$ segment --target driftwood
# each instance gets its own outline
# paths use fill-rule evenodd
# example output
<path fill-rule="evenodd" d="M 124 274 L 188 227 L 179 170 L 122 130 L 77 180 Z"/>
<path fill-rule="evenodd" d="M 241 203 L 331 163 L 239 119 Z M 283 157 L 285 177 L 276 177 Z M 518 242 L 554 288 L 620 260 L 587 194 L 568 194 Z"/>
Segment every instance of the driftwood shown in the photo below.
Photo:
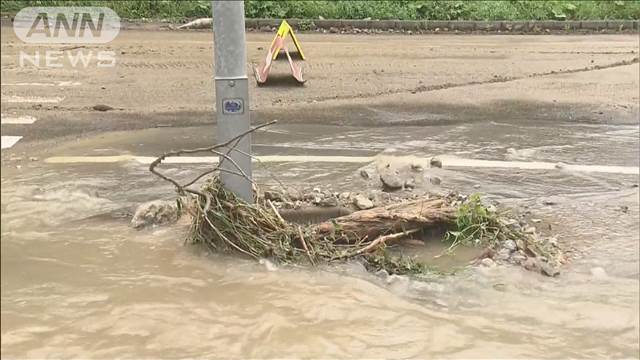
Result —
<path fill-rule="evenodd" d="M 389 243 L 418 232 L 455 227 L 457 211 L 446 199 L 425 197 L 415 200 L 357 212 L 335 218 L 317 225 L 300 225 L 287 222 L 272 203 L 263 197 L 257 195 L 255 203 L 246 203 L 224 187 L 216 174 L 226 172 L 250 179 L 229 155 L 243 137 L 259 129 L 274 123 L 276 121 L 256 126 L 223 143 L 201 148 L 166 152 L 151 163 L 149 169 L 153 174 L 175 186 L 179 196 L 187 195 L 193 202 L 188 208 L 193 217 L 191 229 L 187 241 L 204 244 L 213 251 L 238 253 L 255 259 L 268 258 L 284 263 L 294 263 L 307 262 L 312 265 L 357 257 L 363 259 L 372 268 L 382 268 L 392 273 L 420 273 L 428 270 L 426 265 L 409 258 L 395 256 L 385 250 Z M 166 175 L 157 168 L 167 157 L 194 153 L 208 153 L 217 155 L 234 166 L 236 169 L 222 169 L 218 164 L 189 180 L 177 180 Z M 198 191 L 192 187 L 197 181 L 213 173 L 211 177 Z"/>
<path fill-rule="evenodd" d="M 330 234 L 338 232 L 346 234 L 348 238 L 366 238 L 372 240 L 390 234 L 414 232 L 418 230 L 431 229 L 450 225 L 455 222 L 456 209 L 447 204 L 442 198 L 431 198 L 427 196 L 416 200 L 360 211 L 319 224 L 316 228 L 317 234 Z"/>
<path fill-rule="evenodd" d="M 213 23 L 213 19 L 211 18 L 201 18 L 179 26 L 178 25 L 177 29 L 200 29 L 211 28 Z"/>

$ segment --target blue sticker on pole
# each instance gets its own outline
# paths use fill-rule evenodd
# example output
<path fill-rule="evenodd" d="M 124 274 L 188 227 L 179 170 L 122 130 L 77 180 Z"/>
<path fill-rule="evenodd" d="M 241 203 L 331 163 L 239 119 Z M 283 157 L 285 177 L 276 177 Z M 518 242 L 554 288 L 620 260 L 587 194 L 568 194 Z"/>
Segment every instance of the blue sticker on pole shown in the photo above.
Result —
<path fill-rule="evenodd" d="M 243 114 L 244 112 L 244 103 L 242 99 L 223 99 L 223 114 L 227 114 L 234 115 Z"/>

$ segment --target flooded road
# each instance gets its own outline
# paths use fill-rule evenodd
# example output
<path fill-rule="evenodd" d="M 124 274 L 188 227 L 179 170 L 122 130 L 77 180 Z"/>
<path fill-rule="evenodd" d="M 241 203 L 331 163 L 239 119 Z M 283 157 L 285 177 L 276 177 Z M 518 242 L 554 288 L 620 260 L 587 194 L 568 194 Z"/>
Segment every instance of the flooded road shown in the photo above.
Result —
<path fill-rule="evenodd" d="M 105 164 L 47 164 L 40 161 L 23 163 L 20 169 L 7 160 L 2 168 L 2 356 L 7 359 L 57 357 L 96 358 L 163 358 L 204 357 L 223 358 L 326 357 L 351 358 L 635 358 L 639 357 L 639 275 L 638 175 L 569 172 L 563 169 L 545 170 L 453 168 L 434 169 L 432 174 L 442 178 L 442 188 L 481 193 L 515 207 L 527 209 L 551 227 L 545 231 L 558 236 L 572 259 L 558 278 L 547 278 L 515 267 L 469 268 L 450 276 L 436 276 L 427 282 L 401 278 L 383 279 L 353 263 L 317 269 L 267 266 L 249 261 L 209 254 L 201 249 L 183 245 L 187 225 L 136 231 L 129 227 L 127 213 L 142 201 L 172 197 L 172 189 L 151 176 L 144 165 L 133 162 Z M 371 156 L 379 154 L 428 158 L 434 155 L 509 161 L 540 161 L 575 164 L 638 166 L 638 125 L 538 123 L 533 126 L 496 122 L 423 127 L 344 127 L 309 125 L 278 125 L 255 135 L 258 155 L 316 155 Z M 206 142 L 212 127 L 176 129 L 152 129 L 128 133 L 135 143 L 119 132 L 59 145 L 52 152 L 60 156 L 99 155 L 153 155 L 167 150 L 167 144 L 195 148 Z M 375 186 L 359 178 L 359 163 L 283 163 L 258 164 L 257 182 L 273 185 L 272 175 L 292 186 L 325 186 L 352 191 Z M 172 175 L 187 175 L 204 164 L 169 166 Z"/>

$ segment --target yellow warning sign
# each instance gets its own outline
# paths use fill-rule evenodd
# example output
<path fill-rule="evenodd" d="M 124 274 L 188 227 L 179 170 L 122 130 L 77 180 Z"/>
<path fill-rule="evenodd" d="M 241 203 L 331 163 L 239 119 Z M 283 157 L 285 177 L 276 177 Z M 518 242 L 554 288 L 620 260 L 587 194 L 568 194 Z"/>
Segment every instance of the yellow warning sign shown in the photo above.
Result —
<path fill-rule="evenodd" d="M 272 42 L 271 47 L 273 48 L 274 44 L 276 44 L 276 40 L 279 36 L 283 41 L 287 35 L 290 35 L 299 54 L 301 59 L 305 61 L 305 57 L 300 44 L 297 38 L 294 33 L 293 29 L 286 20 L 283 20 L 278 29 L 277 33 Z M 275 60 L 279 53 L 281 46 L 278 46 L 274 51 L 273 55 L 273 60 Z M 278 42 L 281 44 L 282 42 Z"/>

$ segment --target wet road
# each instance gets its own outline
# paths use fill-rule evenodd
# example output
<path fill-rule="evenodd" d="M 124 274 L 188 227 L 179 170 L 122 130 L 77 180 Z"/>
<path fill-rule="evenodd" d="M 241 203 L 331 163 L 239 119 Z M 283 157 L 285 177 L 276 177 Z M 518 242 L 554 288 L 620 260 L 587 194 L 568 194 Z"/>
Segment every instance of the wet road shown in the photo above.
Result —
<path fill-rule="evenodd" d="M 519 208 L 526 206 L 558 235 L 573 260 L 558 279 L 550 279 L 512 267 L 470 270 L 428 282 L 398 280 L 388 283 L 354 264 L 316 270 L 292 268 L 271 269 L 255 263 L 214 256 L 182 244 L 186 226 L 136 232 L 127 226 L 127 218 L 117 218 L 140 202 L 159 197 L 171 198 L 171 189 L 150 176 L 144 165 L 133 162 L 106 164 L 51 164 L 32 162 L 19 169 L 2 169 L 2 351 L 9 357 L 40 357 L 50 354 L 82 357 L 145 356 L 278 357 L 285 353 L 295 357 L 507 357 L 511 358 L 634 357 L 638 355 L 638 196 L 636 175 L 573 173 L 559 169 L 550 171 L 444 168 L 428 174 L 441 176 L 444 187 L 470 192 L 479 191 Z M 463 124 L 448 129 L 398 128 L 393 135 L 381 128 L 349 128 L 339 131 L 327 126 L 278 126 L 255 137 L 261 145 L 256 150 L 260 155 L 323 154 L 325 147 L 342 156 L 369 154 L 378 151 L 424 157 L 461 150 L 461 155 L 490 147 L 483 157 L 508 160 L 516 155 L 532 160 L 570 162 L 594 146 L 590 135 L 599 134 L 604 146 L 622 154 L 615 164 L 637 166 L 637 126 L 588 128 L 581 140 L 552 153 L 545 147 L 522 147 L 548 131 L 544 126 L 523 129 L 502 124 Z M 258 182 L 275 184 L 270 176 L 297 187 L 326 186 L 353 191 L 376 187 L 359 178 L 358 169 L 364 164 L 298 163 L 284 162 L 258 166 Z M 102 149 L 122 149 L 129 140 L 117 133 L 62 146 L 55 152 L 73 157 L 95 140 Z M 176 135 L 170 128 L 132 133 L 144 155 Z M 169 165 L 172 175 L 186 175 L 206 165 Z M 589 160 L 601 164 L 610 154 L 592 151 Z M 554 140 L 558 143 L 581 136 L 580 128 Z M 481 132 L 493 126 L 492 146 L 488 146 Z M 555 195 L 556 206 L 542 205 L 542 199 Z M 201 129 L 183 129 L 182 136 L 205 132 Z M 323 139 L 317 142 L 306 140 L 312 135 Z M 509 138 L 519 139 L 516 146 Z"/>
<path fill-rule="evenodd" d="M 544 170 L 504 168 L 449 167 L 428 170 L 426 175 L 440 177 L 443 184 L 429 188 L 434 191 L 454 189 L 467 193 L 479 192 L 540 219 L 546 234 L 557 235 L 571 260 L 558 278 L 548 278 L 513 267 L 471 268 L 429 281 L 380 278 L 353 264 L 317 269 L 272 267 L 210 254 L 183 244 L 186 225 L 137 231 L 128 227 L 128 214 L 139 202 L 175 196 L 170 187 L 149 175 L 145 165 L 136 161 L 53 163 L 47 160 L 130 155 L 152 156 L 168 150 L 208 145 L 216 128 L 195 120 L 153 129 L 142 95 L 134 108 L 127 110 L 127 122 L 139 115 L 143 123 L 137 131 L 114 131 L 117 115 L 98 115 L 109 124 L 99 129 L 95 113 L 77 111 L 78 118 L 37 122 L 2 127 L 3 132 L 37 125 L 42 128 L 2 153 L 1 328 L 3 358 L 74 357 L 78 358 L 205 357 L 225 358 L 324 357 L 357 358 L 638 358 L 640 322 L 638 174 L 572 171 L 563 166 Z M 638 63 L 600 70 L 446 89 L 431 92 L 396 94 L 312 103 L 300 108 L 291 105 L 280 123 L 255 135 L 255 153 L 280 157 L 278 161 L 255 165 L 258 183 L 276 186 L 275 178 L 293 187 L 331 187 L 337 191 L 369 191 L 378 185 L 358 177 L 362 162 L 288 162 L 287 156 L 337 156 L 371 158 L 375 163 L 393 157 L 428 160 L 433 155 L 463 159 L 535 162 L 574 165 L 617 166 L 635 170 L 639 166 Z M 590 46 L 587 37 L 563 38 L 541 37 L 533 42 L 553 43 L 561 39 L 602 51 L 603 37 Z M 206 164 L 167 165 L 170 175 L 185 176 L 206 168 Z M 460 37 L 460 41 L 481 42 L 488 55 L 495 43 L 508 38 Z M 70 108 L 46 110 L 60 118 L 71 116 Z M 262 121 L 275 117 L 273 110 L 258 111 Z M 555 61 L 563 68 L 567 53 L 560 53 Z M 629 37 L 611 37 L 614 48 Z M 182 109 L 185 119 L 200 110 Z M 90 93 L 84 104 L 102 99 Z M 12 88 L 2 87 L 3 101 Z M 484 67 L 497 69 L 503 65 L 486 63 Z M 56 136 L 46 139 L 47 128 Z M 11 105 L 22 111 L 30 106 Z"/>

